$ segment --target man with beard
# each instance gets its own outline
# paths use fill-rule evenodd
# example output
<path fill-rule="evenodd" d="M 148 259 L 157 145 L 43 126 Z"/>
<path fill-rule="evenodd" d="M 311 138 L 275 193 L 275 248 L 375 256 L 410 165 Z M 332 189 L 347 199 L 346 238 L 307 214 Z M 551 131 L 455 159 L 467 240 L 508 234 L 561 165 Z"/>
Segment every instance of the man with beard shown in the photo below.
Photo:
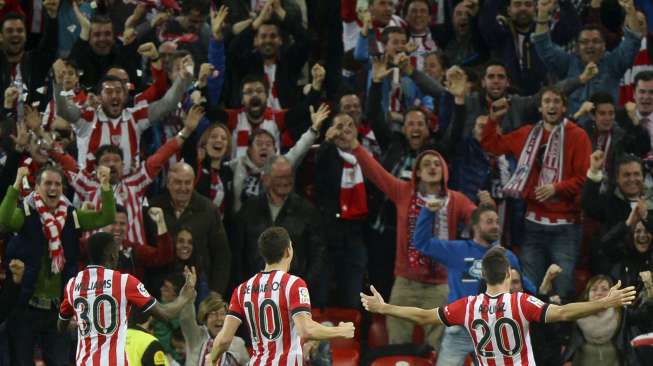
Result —
<path fill-rule="evenodd" d="M 129 162 L 124 158 L 122 149 L 114 145 L 103 145 L 97 150 L 98 166 L 109 168 L 111 173 L 111 182 L 117 203 L 126 208 L 128 223 L 126 238 L 130 243 L 147 244 L 143 213 L 143 206 L 145 195 L 150 184 L 157 176 L 164 165 L 170 157 L 180 150 L 197 126 L 204 113 L 201 107 L 194 107 L 185 120 L 185 127 L 177 137 L 164 145 L 154 154 L 149 157 L 136 171 L 130 174 L 124 174 L 124 165 Z M 83 201 L 92 202 L 95 207 L 99 207 L 99 184 L 88 169 L 81 169 L 71 155 L 63 155 L 53 151 L 51 155 L 62 165 L 69 179 L 70 184 Z"/>
<path fill-rule="evenodd" d="M 525 274 L 536 283 L 540 283 L 549 265 L 554 262 L 564 269 L 556 284 L 557 291 L 564 300 L 570 300 L 575 294 L 574 271 L 579 254 L 580 236 L 580 210 L 577 200 L 585 179 L 591 151 L 591 144 L 585 131 L 573 122 L 564 117 L 567 109 L 566 100 L 562 92 L 553 87 L 542 88 L 539 109 L 543 120 L 535 124 L 525 126 L 506 134 L 499 133 L 498 122 L 508 109 L 508 103 L 504 98 L 491 104 L 489 120 L 482 133 L 481 146 L 486 152 L 496 155 L 510 155 L 519 161 L 510 179 L 503 187 L 503 192 L 507 197 L 524 199 L 526 203 L 525 239 L 521 246 L 521 257 Z"/>
<path fill-rule="evenodd" d="M 54 83 L 54 94 L 57 112 L 59 116 L 74 124 L 77 130 L 78 160 L 80 167 L 92 169 L 96 161 L 95 153 L 101 145 L 110 144 L 121 147 L 124 161 L 131 163 L 123 165 L 123 174 L 128 174 L 139 165 L 140 137 L 143 132 L 150 127 L 152 121 L 159 121 L 166 115 L 176 109 L 186 90 L 192 81 L 193 72 L 184 68 L 181 75 L 167 92 L 163 98 L 150 104 L 143 100 L 133 107 L 126 107 L 128 96 L 127 87 L 120 78 L 113 76 L 105 76 L 97 86 L 97 93 L 100 98 L 100 106 L 96 108 L 89 106 L 81 108 L 69 102 L 61 93 L 61 84 Z M 65 66 L 63 60 L 57 60 L 53 66 L 56 74 Z M 187 67 L 192 70 L 192 62 L 188 61 Z M 182 138 L 189 138 L 185 134 Z"/>
<path fill-rule="evenodd" d="M 288 17 L 286 12 L 280 0 L 268 0 L 256 19 L 243 31 L 234 38 L 228 50 L 228 68 L 232 77 L 230 81 L 232 86 L 231 104 L 235 106 L 240 99 L 238 87 L 240 79 L 249 74 L 263 75 L 268 84 L 266 102 L 268 107 L 275 109 L 289 108 L 297 104 L 298 98 L 296 85 L 310 52 L 308 32 L 301 24 L 301 19 Z M 285 47 L 282 32 L 286 32 L 292 36 L 293 42 Z M 273 15 L 279 22 L 272 22 Z"/>
<path fill-rule="evenodd" d="M 549 24 L 556 1 L 552 0 L 538 1 L 537 25 L 531 39 L 537 53 L 548 69 L 561 79 L 577 77 L 589 63 L 595 63 L 600 70 L 596 80 L 571 94 L 569 106 L 573 110 L 577 110 L 583 102 L 589 99 L 594 92 L 603 91 L 609 92 L 617 101 L 620 81 L 624 74 L 632 65 L 641 43 L 636 10 L 631 0 L 620 0 L 619 2 L 626 14 L 624 36 L 618 47 L 606 53 L 605 40 L 600 27 L 589 25 L 585 26 L 578 34 L 577 43 L 577 52 L 573 53 L 567 52 L 553 43 Z"/>
<path fill-rule="evenodd" d="M 442 240 L 433 236 L 432 231 L 433 222 L 440 211 L 444 206 L 442 201 L 431 200 L 422 208 L 416 224 L 413 236 L 413 243 L 418 251 L 442 264 L 447 270 L 449 291 L 447 303 L 451 303 L 459 299 L 469 296 L 474 296 L 478 293 L 482 278 L 481 267 L 481 262 L 486 252 L 497 243 L 501 235 L 499 218 L 493 207 L 481 206 L 472 211 L 471 222 L 474 235 L 472 240 Z M 455 326 L 446 328 L 438 356 L 437 365 L 452 366 L 462 365 L 467 355 L 474 352 L 474 345 L 471 338 L 463 326 Z M 510 266 L 521 272 L 521 266 L 515 255 L 507 249 L 506 254 L 510 262 Z M 527 289 L 532 293 L 536 289 L 525 276 L 522 281 Z"/>
<path fill-rule="evenodd" d="M 26 52 L 25 46 L 27 37 L 25 21 L 24 17 L 15 13 L 9 13 L 3 17 L 0 30 L 3 41 L 3 51 L 0 57 L 0 90 L 6 90 L 19 76 L 25 86 L 30 98 L 36 99 L 40 94 L 35 91 L 43 86 L 51 66 L 56 58 L 58 39 L 58 29 L 57 14 L 59 6 L 59 0 L 47 0 L 42 3 L 43 8 L 44 35 L 35 49 Z M 44 100 L 41 105 L 46 105 Z"/>
<path fill-rule="evenodd" d="M 536 25 L 535 18 L 537 0 L 510 0 L 507 9 L 507 19 L 499 20 L 499 15 L 505 0 L 491 0 L 484 2 L 479 18 L 479 27 L 489 49 L 493 50 L 493 56 L 504 63 L 512 79 L 513 84 L 518 90 L 520 95 L 532 95 L 537 93 L 541 87 L 547 83 L 547 68 L 542 55 L 537 53 L 531 41 L 531 35 Z M 571 1 L 560 1 L 560 17 L 551 31 L 551 37 L 557 45 L 564 45 L 572 40 L 572 35 L 576 34 L 581 26 L 581 22 L 575 10 Z"/>
<path fill-rule="evenodd" d="M 311 90 L 302 102 L 297 104 L 292 109 L 276 109 L 269 107 L 267 101 L 270 85 L 265 77 L 254 75 L 245 76 L 241 82 L 241 109 L 225 109 L 228 116 L 228 126 L 232 133 L 232 145 L 231 158 L 237 158 L 246 154 L 248 147 L 249 136 L 254 131 L 260 128 L 264 129 L 273 134 L 277 151 L 281 151 L 289 149 L 303 132 L 309 127 L 310 119 L 308 112 L 309 106 L 316 104 L 319 99 L 325 75 L 324 68 L 316 63 L 311 70 L 312 77 Z"/>
<path fill-rule="evenodd" d="M 83 231 L 97 229 L 112 223 L 115 215 L 115 203 L 109 182 L 110 170 L 105 167 L 98 169 L 97 178 L 101 187 L 102 205 L 101 211 L 91 210 L 76 210 L 63 194 L 63 189 L 65 177 L 62 171 L 52 166 L 44 166 L 36 176 L 35 191 L 25 198 L 22 205 L 17 206 L 18 191 L 22 185 L 23 178 L 29 173 L 26 167 L 18 168 L 14 185 L 9 187 L 0 207 L 0 224 L 6 232 L 18 233 L 8 243 L 6 260 L 19 259 L 26 264 L 16 312 L 7 325 L 10 341 L 12 365 L 25 366 L 34 364 L 34 347 L 39 344 L 46 365 L 62 366 L 69 365 L 70 345 L 68 337 L 58 334 L 56 328 L 58 312 L 58 304 L 62 297 L 64 286 L 77 272 L 79 249 L 79 241 Z"/>

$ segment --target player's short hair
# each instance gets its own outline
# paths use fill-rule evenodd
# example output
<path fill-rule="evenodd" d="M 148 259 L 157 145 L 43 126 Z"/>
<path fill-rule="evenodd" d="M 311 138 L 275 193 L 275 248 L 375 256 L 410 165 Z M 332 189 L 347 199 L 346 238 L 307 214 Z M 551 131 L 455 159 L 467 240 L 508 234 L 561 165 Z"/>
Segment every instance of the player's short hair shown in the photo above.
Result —
<path fill-rule="evenodd" d="M 8 12 L 2 19 L 0 25 L 0 29 L 2 29 L 7 21 L 14 20 L 20 20 L 25 26 L 25 17 L 15 12 Z"/>
<path fill-rule="evenodd" d="M 209 313 L 221 310 L 226 309 L 226 304 L 221 295 L 215 292 L 211 292 L 199 305 L 197 315 L 197 319 L 198 323 L 202 324 L 206 324 L 206 319 Z"/>
<path fill-rule="evenodd" d="M 495 246 L 487 251 L 482 260 L 482 277 L 488 285 L 497 285 L 502 283 L 506 278 L 510 269 L 510 263 L 506 255 L 506 250 L 500 246 Z"/>
<path fill-rule="evenodd" d="M 123 161 L 123 152 L 122 150 L 119 146 L 108 144 L 100 146 L 96 151 L 95 154 L 96 163 L 100 160 L 103 155 L 111 153 L 112 154 L 117 154 Z"/>
<path fill-rule="evenodd" d="M 114 250 L 118 250 L 118 246 L 112 234 L 103 232 L 99 232 L 92 235 L 88 240 L 87 247 L 89 264 L 100 265 L 104 264 L 108 257 Z"/>
<path fill-rule="evenodd" d="M 282 227 L 275 226 L 267 229 L 258 237 L 258 249 L 266 264 L 272 264 L 280 262 L 284 255 L 285 251 L 290 245 L 291 242 L 290 237 L 286 229 Z"/>

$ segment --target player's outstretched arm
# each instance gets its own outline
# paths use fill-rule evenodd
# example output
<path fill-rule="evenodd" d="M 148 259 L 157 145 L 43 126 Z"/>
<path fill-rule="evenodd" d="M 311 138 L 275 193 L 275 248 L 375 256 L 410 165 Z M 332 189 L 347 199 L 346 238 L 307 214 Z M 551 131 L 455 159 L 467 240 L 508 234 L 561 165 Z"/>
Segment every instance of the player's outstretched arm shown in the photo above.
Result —
<path fill-rule="evenodd" d="M 550 304 L 547 310 L 545 319 L 546 323 L 565 321 L 571 321 L 592 315 L 606 309 L 624 306 L 632 304 L 636 296 L 636 292 L 633 286 L 621 288 L 621 281 L 618 281 L 610 290 L 609 294 L 605 297 L 601 299 L 593 301 L 572 303 L 560 306 Z"/>
<path fill-rule="evenodd" d="M 184 271 L 186 281 L 177 298 L 173 302 L 165 304 L 156 303 L 150 310 L 152 315 L 156 318 L 168 321 L 178 316 L 185 305 L 187 303 L 194 300 L 196 296 L 195 286 L 196 282 L 196 273 L 194 267 L 189 268 L 185 266 Z"/>
<path fill-rule="evenodd" d="M 337 338 L 344 338 L 349 339 L 353 338 L 355 330 L 353 323 L 349 322 L 341 322 L 336 326 L 326 326 L 314 321 L 310 313 L 306 312 L 294 314 L 293 321 L 300 337 L 303 341 L 312 340 L 325 340 Z"/>
<path fill-rule="evenodd" d="M 414 322 L 420 325 L 439 325 L 443 324 L 437 313 L 437 309 L 423 309 L 414 307 L 398 306 L 385 303 L 384 299 L 372 285 L 371 287 L 372 295 L 367 295 L 363 293 L 360 293 L 362 304 L 366 310 L 373 313 L 377 313 L 404 319 Z"/>
<path fill-rule="evenodd" d="M 211 352 L 207 357 L 209 358 L 207 365 L 215 365 L 220 358 L 229 348 L 236 332 L 241 323 L 239 319 L 233 316 L 227 316 L 223 324 L 222 328 L 214 340 Z"/>

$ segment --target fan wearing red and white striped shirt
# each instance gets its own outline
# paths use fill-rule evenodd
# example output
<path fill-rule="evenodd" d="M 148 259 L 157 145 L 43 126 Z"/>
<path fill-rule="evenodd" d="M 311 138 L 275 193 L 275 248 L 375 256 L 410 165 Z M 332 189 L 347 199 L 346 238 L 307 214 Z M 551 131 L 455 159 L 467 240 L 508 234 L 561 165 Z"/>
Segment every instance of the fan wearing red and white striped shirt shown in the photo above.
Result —
<path fill-rule="evenodd" d="M 123 174 L 129 174 L 133 168 L 139 165 L 140 138 L 142 133 L 150 127 L 151 122 L 159 121 L 170 112 L 174 111 L 192 81 L 193 74 L 183 67 L 180 72 L 180 76 L 174 82 L 163 98 L 150 104 L 143 98 L 133 107 L 125 107 L 128 97 L 128 90 L 123 80 L 115 76 L 107 75 L 100 81 L 98 93 L 100 98 L 100 106 L 96 108 L 89 107 L 82 109 L 67 100 L 61 92 L 61 85 L 55 82 L 53 95 L 55 99 L 57 114 L 75 125 L 77 134 L 78 160 L 80 167 L 84 168 L 88 165 L 92 166 L 96 163 L 94 154 L 100 146 L 108 144 L 120 147 L 123 152 L 123 160 L 134 164 L 125 164 L 123 168 Z M 56 75 L 65 65 L 62 60 L 57 60 L 53 66 Z"/>
<path fill-rule="evenodd" d="M 177 316 L 186 303 L 194 300 L 196 293 L 194 289 L 196 278 L 194 270 L 185 269 L 186 282 L 177 299 L 169 304 L 161 305 L 148 292 L 140 281 L 131 275 L 112 270 L 118 264 L 119 247 L 110 233 L 96 233 L 89 240 L 88 249 L 90 265 L 69 280 L 64 290 L 64 296 L 60 306 L 58 328 L 61 332 L 67 328 L 69 322 L 74 316 L 77 324 L 78 336 L 76 359 L 76 366 L 99 366 L 104 365 L 127 366 L 128 362 L 125 350 L 128 320 L 132 307 L 136 306 L 158 318 L 169 320 Z"/>
<path fill-rule="evenodd" d="M 223 353 L 227 351 L 236 332 L 241 323 L 245 322 L 249 328 L 254 354 L 250 361 L 249 366 L 269 365 L 278 366 L 299 366 L 303 365 L 302 341 L 311 340 L 323 340 L 337 338 L 352 338 L 355 330 L 352 323 L 341 323 L 335 327 L 324 326 L 312 320 L 310 298 L 306 283 L 300 278 L 287 273 L 293 257 L 293 247 L 288 233 L 283 227 L 272 227 L 265 230 L 258 239 L 259 252 L 266 262 L 265 269 L 241 284 L 234 290 L 227 315 L 223 327 L 216 337 L 207 364 L 215 365 Z"/>
<path fill-rule="evenodd" d="M 476 357 L 480 365 L 494 366 L 515 365 L 535 365 L 529 333 L 529 322 L 547 322 L 572 321 L 611 308 L 619 307 L 631 304 L 636 294 L 634 287 L 620 288 L 620 282 L 610 289 L 608 296 L 599 300 L 567 304 L 562 306 L 547 304 L 532 296 L 521 292 L 510 293 L 511 276 L 510 263 L 503 248 L 497 246 L 488 251 L 482 261 L 482 269 L 483 277 L 487 284 L 486 293 L 460 299 L 442 308 L 424 309 L 386 304 L 380 294 L 372 287 L 372 295 L 361 294 L 361 300 L 364 307 L 371 312 L 384 314 L 412 321 L 422 325 L 430 324 L 451 326 L 458 325 L 465 327 L 473 340 Z"/>

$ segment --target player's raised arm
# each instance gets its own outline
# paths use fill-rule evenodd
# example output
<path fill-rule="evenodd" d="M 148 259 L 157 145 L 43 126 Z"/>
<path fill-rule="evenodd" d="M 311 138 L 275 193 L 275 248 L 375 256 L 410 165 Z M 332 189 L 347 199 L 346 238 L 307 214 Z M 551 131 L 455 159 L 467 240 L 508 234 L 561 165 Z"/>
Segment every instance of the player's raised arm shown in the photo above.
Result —
<path fill-rule="evenodd" d="M 151 314 L 156 318 L 166 320 L 170 320 L 174 318 L 179 314 L 186 303 L 195 299 L 196 295 L 195 287 L 197 275 L 194 267 L 189 268 L 185 266 L 184 271 L 186 281 L 177 298 L 173 302 L 165 304 L 156 303 L 150 310 Z"/>
<path fill-rule="evenodd" d="M 295 313 L 293 317 L 294 324 L 297 328 L 298 334 L 303 341 L 312 340 L 325 340 L 337 338 L 343 338 L 350 339 L 354 337 L 355 328 L 352 322 L 340 322 L 336 327 L 325 326 L 313 320 L 310 313 L 306 312 Z"/>
<path fill-rule="evenodd" d="M 621 288 L 621 281 L 618 281 L 610 290 L 608 296 L 594 301 L 572 303 L 560 306 L 554 305 L 549 305 L 546 315 L 545 322 L 547 323 L 563 321 L 571 321 L 591 315 L 610 308 L 614 308 L 632 304 L 636 296 L 635 288 L 632 286 Z"/>
<path fill-rule="evenodd" d="M 370 312 L 382 314 L 399 318 L 411 321 L 420 325 L 442 325 L 443 323 L 438 314 L 437 308 L 433 309 L 423 309 L 415 307 L 399 306 L 385 303 L 385 302 L 380 293 L 372 286 L 371 287 L 372 295 L 367 295 L 361 292 L 360 294 L 362 303 L 365 309 Z"/>

